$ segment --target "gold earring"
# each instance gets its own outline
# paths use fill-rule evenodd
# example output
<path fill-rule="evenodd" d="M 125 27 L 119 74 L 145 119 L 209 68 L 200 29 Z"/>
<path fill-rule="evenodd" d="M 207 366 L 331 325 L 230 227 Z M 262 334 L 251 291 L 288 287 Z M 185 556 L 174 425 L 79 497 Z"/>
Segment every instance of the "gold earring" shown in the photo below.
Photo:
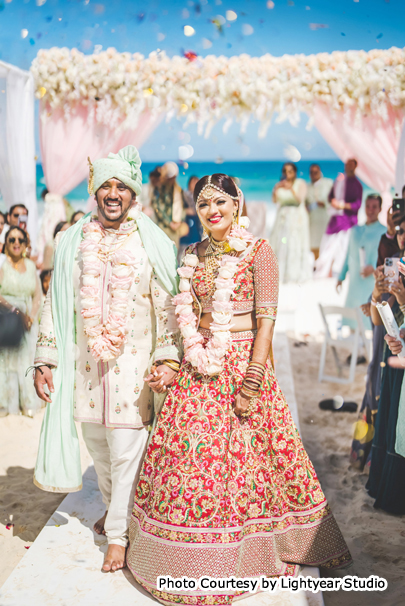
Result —
<path fill-rule="evenodd" d="M 238 209 L 236 209 L 233 215 L 232 226 L 232 227 L 236 227 L 238 224 Z"/>

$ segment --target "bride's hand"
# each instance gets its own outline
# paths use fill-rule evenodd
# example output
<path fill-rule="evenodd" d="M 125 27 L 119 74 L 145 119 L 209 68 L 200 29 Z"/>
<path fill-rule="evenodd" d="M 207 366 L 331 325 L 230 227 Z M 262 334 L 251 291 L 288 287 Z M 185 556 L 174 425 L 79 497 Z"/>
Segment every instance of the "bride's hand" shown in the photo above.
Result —
<path fill-rule="evenodd" d="M 152 366 L 150 374 L 145 378 L 145 382 L 147 382 L 151 388 L 153 392 L 158 393 L 162 393 L 166 392 L 168 387 L 173 383 L 178 373 L 163 364 L 158 366 Z"/>
<path fill-rule="evenodd" d="M 250 403 L 250 399 L 247 395 L 246 397 L 242 392 L 239 392 L 236 397 L 234 403 L 234 410 L 235 414 L 239 417 L 247 410 Z"/>

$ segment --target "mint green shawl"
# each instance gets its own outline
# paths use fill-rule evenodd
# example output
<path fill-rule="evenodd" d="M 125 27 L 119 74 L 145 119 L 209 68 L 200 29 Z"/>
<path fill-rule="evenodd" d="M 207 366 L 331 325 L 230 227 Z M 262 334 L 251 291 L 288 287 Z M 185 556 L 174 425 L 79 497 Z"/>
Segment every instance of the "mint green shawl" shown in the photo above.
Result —
<path fill-rule="evenodd" d="M 66 231 L 60 241 L 56 251 L 54 269 L 51 286 L 52 311 L 55 335 L 58 352 L 58 366 L 53 373 L 54 391 L 51 395 L 52 403 L 47 405 L 41 430 L 39 448 L 34 475 L 34 483 L 40 488 L 47 491 L 64 493 L 78 491 L 82 486 L 82 477 L 78 436 L 73 416 L 75 357 L 75 325 L 73 279 L 73 269 L 79 245 L 82 239 L 82 226 L 91 220 L 91 212 Z M 178 289 L 176 253 L 176 245 L 142 212 L 137 222 L 141 239 L 151 264 L 165 289 L 174 296 Z"/>

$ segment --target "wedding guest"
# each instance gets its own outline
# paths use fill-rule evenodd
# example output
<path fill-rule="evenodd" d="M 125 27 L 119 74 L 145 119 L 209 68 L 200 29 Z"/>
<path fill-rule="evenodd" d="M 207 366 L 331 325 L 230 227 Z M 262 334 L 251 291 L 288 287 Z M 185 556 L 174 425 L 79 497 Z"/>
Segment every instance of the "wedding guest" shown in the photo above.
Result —
<path fill-rule="evenodd" d="M 310 250 L 309 237 L 309 223 L 308 214 L 305 207 L 305 201 L 307 190 L 305 181 L 297 177 L 297 166 L 291 162 L 286 162 L 283 167 L 281 181 L 277 183 L 273 191 L 273 202 L 277 204 L 277 214 L 274 226 L 269 240 L 278 260 L 280 273 L 280 283 L 305 281 L 311 277 L 311 271 L 309 259 Z"/>
<path fill-rule="evenodd" d="M 66 230 L 72 225 L 66 221 L 61 221 L 55 227 L 53 235 L 53 239 L 46 244 L 44 250 L 42 269 L 47 270 L 52 270 L 54 261 L 54 243 L 56 236 L 60 231 L 62 232 Z"/>
<path fill-rule="evenodd" d="M 46 297 L 50 284 L 52 272 L 52 270 L 48 269 L 46 270 L 42 270 L 40 274 L 40 278 L 42 289 L 43 296 Z"/>
<path fill-rule="evenodd" d="M 385 258 L 389 258 L 395 256 L 399 252 L 399 248 L 397 238 L 397 233 L 394 221 L 395 217 L 392 206 L 387 213 L 387 231 L 381 237 L 379 246 L 378 251 L 378 255 L 377 266 L 380 266 L 384 264 Z"/>
<path fill-rule="evenodd" d="M 70 225 L 74 225 L 78 220 L 82 218 L 85 214 L 83 211 L 79 210 L 74 212 L 70 220 Z"/>
<path fill-rule="evenodd" d="M 404 369 L 392 366 L 388 363 L 391 355 L 389 348 L 384 346 L 384 353 L 381 366 L 382 372 L 380 397 L 378 401 L 378 409 L 375 419 L 375 432 L 372 445 L 369 478 L 366 487 L 370 496 L 375 499 L 374 507 L 381 509 L 389 513 L 399 515 L 405 514 L 405 458 L 396 452 L 397 425 L 400 399 L 404 374 Z M 387 299 L 399 327 L 404 323 L 405 302 L 405 289 L 402 278 L 392 285 L 383 276 L 382 267 L 377 273 L 376 285 L 372 298 L 371 315 L 373 323 L 377 326 L 382 326 L 382 321 L 375 304 Z M 397 257 L 402 257 L 405 252 L 405 217 L 400 226 L 397 238 L 400 250 Z M 393 341 L 386 337 L 391 346 Z M 389 291 L 389 296 L 381 293 Z"/>
<path fill-rule="evenodd" d="M 320 165 L 315 163 L 310 166 L 309 172 L 311 181 L 307 188 L 306 205 L 309 212 L 310 234 L 310 246 L 316 260 L 318 258 L 320 245 L 323 236 L 326 230 L 329 219 L 328 210 L 329 204 L 328 197 L 333 185 L 333 180 L 329 178 L 324 177 L 321 171 Z"/>
<path fill-rule="evenodd" d="M 377 263 L 379 243 L 382 235 L 386 232 L 386 228 L 377 220 L 382 207 L 382 197 L 376 194 L 370 194 L 365 202 L 366 224 L 361 226 L 357 225 L 349 230 L 349 245 L 345 261 L 337 281 L 337 290 L 339 290 L 349 271 L 349 286 L 345 303 L 345 307 L 354 308 L 359 307 L 368 300 L 374 286 L 374 280 L 373 276 Z M 370 321 L 364 314 L 363 319 L 366 328 L 371 328 Z M 354 328 L 354 322 L 346 319 L 344 323 Z"/>
<path fill-rule="evenodd" d="M 154 189 L 151 201 L 151 205 L 155 215 L 155 219 L 157 224 L 175 244 L 178 249 L 180 238 L 188 233 L 187 225 L 183 223 L 184 211 L 184 203 L 183 192 L 177 181 L 177 177 L 179 173 L 179 168 L 175 162 L 166 162 L 162 167 L 160 173 L 159 183 Z"/>
<path fill-rule="evenodd" d="M 325 278 L 331 275 L 338 275 L 342 269 L 345 259 L 349 242 L 349 229 L 357 224 L 358 212 L 361 206 L 363 189 L 361 183 L 355 174 L 357 166 L 357 160 L 352 158 L 345 161 L 345 174 L 339 173 L 329 194 L 330 207 L 332 214 L 328 224 L 326 232 L 322 239 L 320 248 L 319 257 L 316 263 L 315 278 Z"/>
<path fill-rule="evenodd" d="M 6 219 L 5 215 L 1 212 L 0 213 L 0 237 L 4 230 Z M 0 253 L 2 253 L 3 249 L 3 245 L 4 244 L 0 243 Z"/>
<path fill-rule="evenodd" d="M 189 228 L 189 233 L 180 239 L 180 251 L 184 250 L 185 247 L 192 243 L 201 239 L 202 235 L 202 226 L 197 214 L 193 195 L 195 187 L 199 179 L 197 176 L 191 176 L 188 181 L 187 189 L 183 191 L 183 195 L 186 215 L 185 220 Z"/>
<path fill-rule="evenodd" d="M 25 257 L 28 241 L 27 234 L 21 227 L 11 226 L 6 235 L 5 248 L 6 259 L 0 269 L 0 304 L 7 311 L 21 316 L 26 330 L 20 346 L 16 348 L 3 348 L 0 353 L 0 402 L 3 409 L 2 414 L 22 414 L 32 417 L 39 409 L 41 404 L 35 393 L 30 377 L 25 378 L 25 371 L 32 363 L 38 330 L 38 315 L 41 303 L 41 288 L 34 262 Z"/>
<path fill-rule="evenodd" d="M 11 226 L 19 226 L 19 218 L 20 216 L 28 218 L 28 210 L 23 203 L 19 203 L 10 207 L 10 208 L 6 216 L 6 222 L 3 229 L 0 233 L 0 243 L 4 245 L 6 235 Z"/>

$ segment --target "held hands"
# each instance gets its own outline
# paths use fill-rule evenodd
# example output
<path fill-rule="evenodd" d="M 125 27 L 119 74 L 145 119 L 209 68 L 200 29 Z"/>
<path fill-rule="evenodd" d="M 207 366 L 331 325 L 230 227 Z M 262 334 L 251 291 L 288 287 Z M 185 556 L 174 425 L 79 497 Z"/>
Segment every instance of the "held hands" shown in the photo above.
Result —
<path fill-rule="evenodd" d="M 44 389 L 46 385 L 48 386 L 50 393 L 54 393 L 54 389 L 52 373 L 51 369 L 45 366 L 41 366 L 40 369 L 35 370 L 34 382 L 34 386 L 37 394 L 40 399 L 46 402 L 51 403 L 51 398 L 45 393 Z"/>
<path fill-rule="evenodd" d="M 336 199 L 334 198 L 333 198 L 330 203 L 332 207 L 338 210 L 342 210 L 342 203 Z"/>
<path fill-rule="evenodd" d="M 153 392 L 158 393 L 165 393 L 168 387 L 170 387 L 174 381 L 175 377 L 176 377 L 178 373 L 163 364 L 158 366 L 152 366 L 150 374 L 145 378 L 145 382 L 149 384 Z"/>

